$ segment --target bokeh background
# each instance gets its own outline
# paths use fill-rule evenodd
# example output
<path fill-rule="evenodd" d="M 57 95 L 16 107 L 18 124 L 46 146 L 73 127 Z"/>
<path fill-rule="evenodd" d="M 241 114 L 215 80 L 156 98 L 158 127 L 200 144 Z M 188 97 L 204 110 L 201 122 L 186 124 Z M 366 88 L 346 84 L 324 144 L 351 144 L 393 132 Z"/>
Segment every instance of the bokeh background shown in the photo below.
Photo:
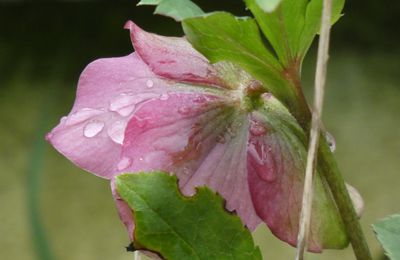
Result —
<path fill-rule="evenodd" d="M 170 19 L 152 15 L 152 7 L 135 7 L 136 0 L 90 1 L 0 1 L 0 259 L 74 260 L 133 259 L 132 253 L 126 252 L 124 247 L 129 243 L 127 235 L 118 218 L 110 192 L 108 182 L 80 170 L 60 155 L 44 141 L 44 134 L 58 123 L 60 117 L 68 113 L 73 103 L 77 79 L 84 66 L 96 58 L 126 55 L 132 51 L 128 33 L 121 28 L 127 19 L 132 19 L 147 30 L 167 35 L 182 35 L 179 24 Z M 344 16 L 334 28 L 324 118 L 327 129 L 335 136 L 337 143 L 337 159 L 347 181 L 359 189 L 365 200 L 365 211 L 362 222 L 375 259 L 385 259 L 370 227 L 372 223 L 385 216 L 400 211 L 400 70 L 399 23 L 400 1 L 349 0 L 345 6 Z M 295 250 L 273 237 L 264 226 L 255 232 L 255 239 L 262 249 L 265 259 L 293 259 Z M 206 10 L 228 10 L 238 15 L 247 15 L 241 0 L 205 1 L 198 0 L 198 4 Z M 307 93 L 311 96 L 315 59 L 315 45 L 305 61 L 303 83 Z M 327 251 L 320 255 L 309 255 L 309 259 L 353 259 L 351 248 L 341 251 Z"/>

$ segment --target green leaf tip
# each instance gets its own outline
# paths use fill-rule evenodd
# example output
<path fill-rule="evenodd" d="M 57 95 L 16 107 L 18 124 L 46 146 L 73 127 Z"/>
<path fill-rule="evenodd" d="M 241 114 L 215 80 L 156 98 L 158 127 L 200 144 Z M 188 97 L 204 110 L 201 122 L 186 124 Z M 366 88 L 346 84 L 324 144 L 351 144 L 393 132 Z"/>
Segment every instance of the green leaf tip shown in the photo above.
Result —
<path fill-rule="evenodd" d="M 196 4 L 189 0 L 142 0 L 136 5 L 140 6 L 145 5 L 153 5 L 157 6 L 155 10 L 155 14 L 165 15 L 174 19 L 177 21 L 181 21 L 187 18 L 203 15 L 204 13 L 201 8 L 196 5 Z"/>
<path fill-rule="evenodd" d="M 261 7 L 260 8 L 266 12 L 271 12 L 275 10 L 282 1 L 283 0 L 256 0 L 257 4 Z"/>
<path fill-rule="evenodd" d="M 223 199 L 206 187 L 197 188 L 197 193 L 191 197 L 187 197 L 181 194 L 176 177 L 163 172 L 152 172 L 148 173 L 124 174 L 116 177 L 116 184 L 117 190 L 122 199 L 128 204 L 133 211 L 135 226 L 134 237 L 135 248 L 156 252 L 164 258 L 169 260 L 180 259 L 253 259 L 257 260 L 262 258 L 259 248 L 255 246 L 250 232 L 242 224 L 239 217 L 225 210 L 223 206 Z"/>
<path fill-rule="evenodd" d="M 373 228 L 376 234 L 379 241 L 383 247 L 385 251 L 385 253 L 390 259 L 395 260 L 400 259 L 400 214 L 395 214 L 379 221 L 377 223 L 373 224 Z"/>

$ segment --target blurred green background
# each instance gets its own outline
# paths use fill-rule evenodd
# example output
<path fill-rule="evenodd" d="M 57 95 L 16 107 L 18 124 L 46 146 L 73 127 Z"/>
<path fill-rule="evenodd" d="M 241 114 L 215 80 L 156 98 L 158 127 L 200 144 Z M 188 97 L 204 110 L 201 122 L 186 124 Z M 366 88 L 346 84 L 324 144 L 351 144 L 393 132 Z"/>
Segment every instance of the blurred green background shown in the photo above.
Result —
<path fill-rule="evenodd" d="M 121 27 L 130 18 L 147 30 L 167 35 L 182 35 L 179 25 L 170 19 L 152 15 L 152 7 L 135 7 L 136 1 L 0 1 L 0 259 L 76 260 L 133 259 L 133 255 L 126 252 L 124 247 L 129 243 L 125 230 L 118 218 L 111 195 L 108 182 L 80 170 L 60 155 L 44 141 L 44 134 L 57 124 L 60 117 L 68 113 L 73 103 L 76 84 L 80 71 L 91 61 L 100 57 L 122 56 L 132 52 L 128 33 Z M 365 200 L 365 210 L 362 222 L 375 259 L 383 259 L 382 253 L 371 229 L 371 224 L 380 218 L 400 211 L 400 114 L 400 55 L 398 25 L 399 1 L 350 0 L 346 5 L 345 15 L 334 28 L 324 118 L 327 129 L 336 137 L 338 162 L 348 182 L 358 188 Z M 273 237 L 264 226 L 255 232 L 256 241 L 262 248 L 265 259 L 294 259 L 294 250 Z M 204 10 L 228 10 L 239 15 L 247 15 L 241 0 L 211 1 L 199 1 Z M 304 65 L 304 88 L 311 97 L 315 56 L 315 45 Z M 309 255 L 308 259 L 353 259 L 352 250 L 348 249 L 341 251 L 327 251 L 320 255 Z"/>

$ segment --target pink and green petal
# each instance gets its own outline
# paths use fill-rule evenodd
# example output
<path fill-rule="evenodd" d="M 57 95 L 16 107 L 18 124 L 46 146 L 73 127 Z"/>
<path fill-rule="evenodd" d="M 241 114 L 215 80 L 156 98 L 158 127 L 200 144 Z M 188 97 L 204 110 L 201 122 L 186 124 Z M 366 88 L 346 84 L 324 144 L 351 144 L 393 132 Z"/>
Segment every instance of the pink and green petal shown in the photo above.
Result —
<path fill-rule="evenodd" d="M 294 246 L 296 246 L 301 206 L 302 193 L 304 182 L 304 175 L 306 152 L 304 133 L 286 109 L 275 99 L 271 96 L 267 96 L 265 100 L 266 106 L 260 111 L 253 112 L 251 116 L 247 163 L 248 173 L 248 181 L 253 204 L 258 215 L 269 227 L 276 236 Z M 317 174 L 315 178 L 315 188 L 309 245 L 309 251 L 320 252 L 324 248 L 344 248 L 348 243 L 343 224 L 329 190 Z"/>
<path fill-rule="evenodd" d="M 235 210 L 249 228 L 254 229 L 261 221 L 256 215 L 252 205 L 247 183 L 246 155 L 247 135 L 247 116 L 229 106 L 223 98 L 217 96 L 192 94 L 172 94 L 165 100 L 155 100 L 147 103 L 138 110 L 128 125 L 126 132 L 122 159 L 130 163 L 124 172 L 133 172 L 159 170 L 173 173 L 178 176 L 181 191 L 186 195 L 191 195 L 195 193 L 195 188 L 206 185 L 222 195 L 227 201 L 226 208 L 231 211 Z"/>

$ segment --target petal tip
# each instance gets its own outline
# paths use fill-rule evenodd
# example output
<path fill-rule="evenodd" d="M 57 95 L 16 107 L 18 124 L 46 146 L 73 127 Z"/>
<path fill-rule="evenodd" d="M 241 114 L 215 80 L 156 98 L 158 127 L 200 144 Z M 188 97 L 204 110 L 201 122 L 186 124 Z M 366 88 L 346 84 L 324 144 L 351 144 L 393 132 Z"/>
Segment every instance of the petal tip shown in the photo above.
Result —
<path fill-rule="evenodd" d="M 135 23 L 130 20 L 128 20 L 124 25 L 124 27 L 123 28 L 131 31 L 136 27 L 137 27 Z"/>

